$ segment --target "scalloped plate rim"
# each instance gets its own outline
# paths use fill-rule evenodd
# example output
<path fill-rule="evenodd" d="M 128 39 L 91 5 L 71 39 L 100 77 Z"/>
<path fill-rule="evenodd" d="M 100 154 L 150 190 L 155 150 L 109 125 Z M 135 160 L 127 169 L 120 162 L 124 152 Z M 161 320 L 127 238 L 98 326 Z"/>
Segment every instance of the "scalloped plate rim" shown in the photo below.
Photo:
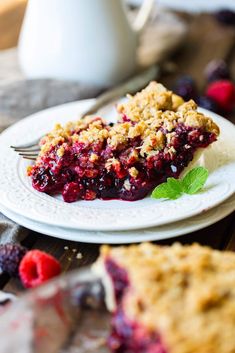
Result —
<path fill-rule="evenodd" d="M 152 228 L 142 229 L 141 232 L 147 232 L 147 234 L 137 234 L 137 230 L 131 231 L 117 232 L 111 235 L 107 232 L 93 231 L 86 231 L 79 235 L 80 231 L 75 229 L 58 227 L 52 226 L 28 219 L 7 209 L 0 205 L 0 211 L 7 217 L 24 227 L 32 230 L 33 231 L 53 237 L 70 241 L 76 241 L 95 244 L 101 244 L 105 243 L 110 244 L 123 244 L 140 242 L 145 241 L 155 241 L 178 237 L 194 232 L 207 227 L 223 219 L 235 211 L 235 194 L 222 204 L 204 213 L 184 220 L 183 224 L 180 222 L 171 223 L 169 228 L 174 228 L 167 231 L 169 225 Z"/>
<path fill-rule="evenodd" d="M 162 225 L 175 222 L 187 218 L 192 217 L 204 211 L 204 208 L 192 210 L 185 215 L 171 216 L 171 218 L 158 222 L 155 219 L 151 221 L 147 220 L 136 224 L 125 224 L 127 225 L 120 224 L 110 226 L 109 224 L 103 222 L 102 225 L 89 225 L 91 224 L 82 225 L 78 223 L 66 224 L 57 220 L 53 220 L 47 217 L 46 220 L 42 217 L 38 215 L 30 214 L 24 210 L 22 210 L 20 206 L 15 205 L 6 198 L 4 203 L 0 202 L 5 207 L 12 211 L 20 214 L 20 215 L 30 219 L 36 221 L 50 225 L 59 226 L 68 228 L 88 230 L 100 230 L 107 231 L 135 229 Z M 49 116 L 56 113 L 56 111 L 62 111 L 70 108 L 78 114 L 82 107 L 87 107 L 94 100 L 90 99 L 80 101 L 67 103 L 62 105 L 50 108 L 36 113 L 20 121 L 3 132 L 0 136 L 0 146 L 2 138 L 9 135 L 13 131 L 19 129 L 23 125 L 35 120 L 42 115 Z M 235 185 L 231 186 L 228 182 L 228 186 L 232 189 L 225 193 L 220 199 L 206 207 L 207 210 L 216 206 L 228 198 L 235 190 Z M 218 120 L 222 119 L 221 121 L 234 129 L 235 133 L 235 128 L 233 124 L 216 114 L 203 109 L 199 109 L 205 113 L 215 117 Z M 134 206 L 139 209 L 143 206 L 142 211 L 144 208 L 144 200 L 142 204 Z M 132 209 L 132 206 L 128 205 L 128 209 Z M 40 197 L 35 197 L 36 202 Z M 98 201 L 107 203 L 108 201 Z M 169 206 L 171 201 L 167 201 Z M 195 202 L 196 200 L 195 195 L 190 197 L 195 197 Z M 125 201 L 117 201 L 121 203 Z M 52 199 L 47 194 L 46 196 Z M 43 198 L 45 196 L 39 195 Z M 89 209 L 96 209 L 92 207 Z M 72 118 L 68 118 L 70 121 Z M 88 207 L 84 207 L 85 210 Z"/>

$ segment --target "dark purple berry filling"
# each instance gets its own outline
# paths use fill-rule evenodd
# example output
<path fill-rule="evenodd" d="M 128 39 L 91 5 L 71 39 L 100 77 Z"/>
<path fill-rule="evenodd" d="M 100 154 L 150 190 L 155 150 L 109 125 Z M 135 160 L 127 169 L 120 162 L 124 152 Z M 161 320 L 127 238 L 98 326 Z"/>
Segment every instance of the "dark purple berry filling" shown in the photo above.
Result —
<path fill-rule="evenodd" d="M 156 332 L 151 332 L 141 325 L 137 323 L 131 321 L 126 318 L 125 315 L 120 308 L 113 316 L 112 323 L 112 330 L 108 340 L 108 345 L 111 351 L 115 353 L 165 353 L 167 352 L 162 343 L 159 336 Z"/>
<path fill-rule="evenodd" d="M 106 259 L 105 266 L 106 270 L 111 278 L 114 288 L 115 299 L 117 304 L 119 304 L 123 296 L 125 291 L 128 287 L 129 286 L 129 282 L 127 274 L 125 270 L 118 266 L 115 262 L 110 259 Z"/>
<path fill-rule="evenodd" d="M 207 146 L 216 140 L 216 135 L 198 128 L 189 127 L 179 123 L 174 130 L 174 136 L 164 149 L 152 156 L 145 157 L 141 157 L 137 160 L 132 156 L 132 152 L 140 147 L 142 142 L 139 138 L 129 139 L 128 146 L 120 146 L 116 149 L 111 149 L 107 142 L 85 145 L 81 143 L 75 143 L 66 150 L 62 157 L 59 157 L 56 152 L 59 146 L 54 147 L 41 158 L 41 164 L 33 167 L 31 173 L 33 187 L 38 191 L 50 194 L 62 194 L 65 202 L 73 202 L 80 199 L 91 200 L 97 198 L 106 200 L 113 199 L 119 199 L 131 201 L 138 200 L 144 198 L 154 187 L 163 182 L 169 177 L 173 177 L 178 178 L 180 174 L 193 158 L 195 151 L 199 148 Z M 105 166 L 108 160 L 113 158 L 119 162 L 115 168 L 108 170 Z M 137 177 L 132 177 L 128 171 L 133 167 L 139 171 Z M 91 161 L 90 157 L 92 153 L 96 153 L 99 158 L 98 163 Z M 161 130 L 165 135 L 169 131 Z"/>
<path fill-rule="evenodd" d="M 111 278 L 114 288 L 114 292 L 117 304 L 117 309 L 112 318 L 111 325 L 111 333 L 108 339 L 108 345 L 111 351 L 115 353 L 166 353 L 166 350 L 163 345 L 158 334 L 155 332 L 151 332 L 140 324 L 132 321 L 127 318 L 122 308 L 122 299 L 129 284 L 128 277 L 126 271 L 118 266 L 114 261 L 107 259 L 105 265 L 107 271 Z"/>

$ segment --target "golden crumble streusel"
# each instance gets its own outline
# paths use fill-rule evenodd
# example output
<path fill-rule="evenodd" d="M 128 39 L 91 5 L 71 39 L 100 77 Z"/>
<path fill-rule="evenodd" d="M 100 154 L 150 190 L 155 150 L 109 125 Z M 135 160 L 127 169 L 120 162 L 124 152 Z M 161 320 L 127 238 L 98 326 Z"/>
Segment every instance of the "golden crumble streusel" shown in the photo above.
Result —
<path fill-rule="evenodd" d="M 162 84 L 155 82 L 151 82 L 145 89 L 133 96 L 128 95 L 128 101 L 125 103 L 119 104 L 117 108 L 118 112 L 126 116 L 131 120 L 136 122 L 144 120 L 149 126 L 152 121 L 155 125 L 166 126 L 169 130 L 169 125 L 172 129 L 178 123 L 184 123 L 190 126 L 195 126 L 205 128 L 209 131 L 219 134 L 219 129 L 212 119 L 203 115 L 203 114 L 197 112 L 197 104 L 192 100 L 185 102 L 182 98 L 167 90 Z"/>
<path fill-rule="evenodd" d="M 119 121 L 111 127 L 107 127 L 102 119 L 96 119 L 94 120 L 90 117 L 74 122 L 67 123 L 64 128 L 58 123 L 54 129 L 41 140 L 41 154 L 46 153 L 53 146 L 59 145 L 69 141 L 74 142 L 79 142 L 87 144 L 97 141 L 101 141 L 106 140 L 109 145 L 114 148 L 121 144 L 127 144 L 129 139 L 140 136 L 143 141 L 143 146 L 140 152 L 142 156 L 147 155 L 154 150 L 164 149 L 165 137 L 162 132 L 158 130 L 161 127 L 166 129 L 170 133 L 180 122 L 188 126 L 202 128 L 217 135 L 219 134 L 219 129 L 212 119 L 198 112 L 196 103 L 192 100 L 188 102 L 184 102 L 181 97 L 176 96 L 162 85 L 152 81 L 145 89 L 133 96 L 128 96 L 128 101 L 123 104 L 119 104 L 117 108 L 118 112 L 127 116 L 130 121 L 125 122 Z M 58 156 L 63 156 L 64 148 L 60 147 L 58 152 Z"/>
<path fill-rule="evenodd" d="M 143 244 L 113 248 L 106 246 L 102 246 L 99 263 L 105 263 L 106 259 L 110 259 L 126 271 L 129 279 L 129 285 L 122 300 L 122 306 L 126 316 L 130 319 L 140 323 L 149 329 L 158 332 L 163 341 L 166 348 L 170 353 L 210 353 L 214 352 L 235 353 L 235 285 L 235 254 L 231 252 L 222 252 L 195 244 L 184 246 L 177 243 L 172 246 L 159 246 L 148 243 Z"/>

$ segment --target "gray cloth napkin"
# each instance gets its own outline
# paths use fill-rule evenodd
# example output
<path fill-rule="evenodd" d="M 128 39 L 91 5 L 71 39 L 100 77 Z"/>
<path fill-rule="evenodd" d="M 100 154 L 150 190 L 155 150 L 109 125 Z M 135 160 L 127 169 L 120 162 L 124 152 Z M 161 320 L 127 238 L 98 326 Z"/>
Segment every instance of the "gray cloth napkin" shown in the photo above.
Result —
<path fill-rule="evenodd" d="M 20 119 L 38 111 L 61 104 L 77 100 L 94 97 L 101 91 L 101 89 L 82 85 L 82 86 L 77 83 L 65 82 L 50 79 L 34 80 L 21 80 L 13 82 L 9 81 L 10 82 L 1 83 L 1 75 L 0 78 L 0 132 Z"/>
<path fill-rule="evenodd" d="M 30 232 L 26 229 L 20 226 L 6 217 L 2 214 L 0 212 L 0 244 L 4 244 L 9 242 L 16 243 L 14 242 L 19 242 L 25 238 L 28 234 Z"/>

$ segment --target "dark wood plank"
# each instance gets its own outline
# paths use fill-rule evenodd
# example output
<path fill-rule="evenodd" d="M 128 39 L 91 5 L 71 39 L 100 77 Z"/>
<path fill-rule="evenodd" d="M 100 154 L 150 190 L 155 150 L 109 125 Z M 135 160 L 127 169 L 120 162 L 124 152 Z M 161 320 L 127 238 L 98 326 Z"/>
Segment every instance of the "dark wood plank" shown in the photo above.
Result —
<path fill-rule="evenodd" d="M 235 212 L 234 212 L 232 221 L 228 230 L 228 240 L 226 244 L 225 245 L 225 249 L 231 251 L 235 251 Z"/>
<path fill-rule="evenodd" d="M 210 226 L 195 232 L 176 238 L 166 240 L 159 242 L 162 244 L 171 244 L 176 241 L 178 241 L 184 244 L 191 244 L 195 242 L 212 247 L 213 248 L 223 250 L 225 245 L 228 240 L 229 234 L 229 230 L 234 219 L 235 212 L 222 220 Z"/>
<path fill-rule="evenodd" d="M 77 242 L 73 242 L 54 238 L 43 235 L 37 235 L 33 234 L 29 237 L 35 238 L 33 237 L 37 236 L 37 240 L 33 244 L 33 248 L 39 249 L 48 252 L 57 258 L 60 262 L 62 266 L 63 272 L 65 272 L 92 264 L 96 259 L 98 255 L 100 245 L 96 244 L 90 244 Z M 211 226 L 193 233 L 171 239 L 155 242 L 164 245 L 169 245 L 175 242 L 180 242 L 184 244 L 191 244 L 196 242 L 213 247 L 213 248 L 222 249 L 224 248 L 224 244 L 229 242 L 228 235 L 230 234 L 231 224 L 234 220 L 235 213 L 231 215 Z M 5 291 L 17 294 L 19 294 L 24 290 L 19 280 L 13 279 L 8 280 L 8 277 L 4 277 L 3 287 Z M 235 238 L 234 241 L 234 246 L 233 250 L 235 250 Z M 233 230 L 235 230 L 234 226 Z"/>
<path fill-rule="evenodd" d="M 232 79 L 235 81 L 235 47 L 234 45 L 233 49 L 230 54 L 229 59 L 229 66 L 231 74 Z M 234 113 L 230 115 L 229 120 L 235 124 L 235 112 L 232 112 Z"/>

